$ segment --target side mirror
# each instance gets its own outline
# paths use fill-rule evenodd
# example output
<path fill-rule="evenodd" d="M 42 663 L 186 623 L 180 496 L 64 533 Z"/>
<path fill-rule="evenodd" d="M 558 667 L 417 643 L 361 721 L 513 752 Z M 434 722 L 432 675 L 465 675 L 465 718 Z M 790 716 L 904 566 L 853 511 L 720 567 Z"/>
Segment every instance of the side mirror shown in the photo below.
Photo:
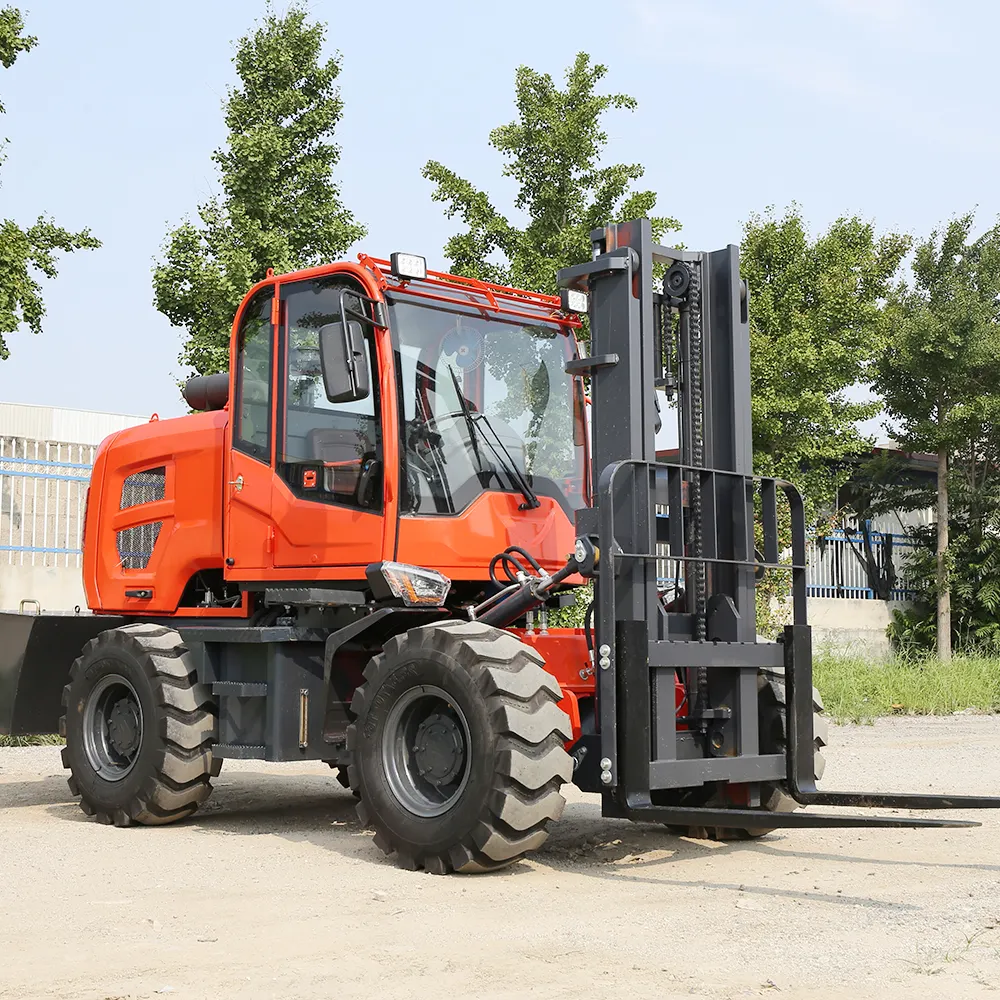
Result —
<path fill-rule="evenodd" d="M 320 358 L 326 395 L 330 402 L 349 402 L 367 398 L 370 393 L 370 380 L 365 354 L 364 332 L 361 324 L 354 320 L 323 325 L 319 330 L 320 348 Z"/>

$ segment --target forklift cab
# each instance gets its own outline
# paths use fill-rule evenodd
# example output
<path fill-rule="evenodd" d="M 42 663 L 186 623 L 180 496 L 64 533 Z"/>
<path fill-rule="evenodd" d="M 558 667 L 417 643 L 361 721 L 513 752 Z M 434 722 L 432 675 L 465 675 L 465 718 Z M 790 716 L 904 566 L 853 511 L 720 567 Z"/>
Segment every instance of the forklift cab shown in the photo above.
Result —
<path fill-rule="evenodd" d="M 231 436 L 226 475 L 225 573 L 232 580 L 321 579 L 364 581 L 364 566 L 384 559 L 438 566 L 453 579 L 486 580 L 491 557 L 509 544 L 529 544 L 555 567 L 573 544 L 573 512 L 589 503 L 588 460 L 581 379 L 565 372 L 576 355 L 575 319 L 560 313 L 549 296 L 506 302 L 481 282 L 459 290 L 449 276 L 400 277 L 391 283 L 378 261 L 368 265 L 342 264 L 292 280 L 271 279 L 250 293 L 238 315 L 232 345 Z"/>

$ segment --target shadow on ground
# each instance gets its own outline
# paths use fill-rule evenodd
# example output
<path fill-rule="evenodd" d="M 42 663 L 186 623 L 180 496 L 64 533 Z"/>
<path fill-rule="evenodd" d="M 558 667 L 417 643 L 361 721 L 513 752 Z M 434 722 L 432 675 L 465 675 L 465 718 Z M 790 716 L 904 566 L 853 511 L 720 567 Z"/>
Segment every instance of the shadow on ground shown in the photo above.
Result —
<path fill-rule="evenodd" d="M 665 874 L 679 862 L 738 853 L 745 861 L 748 872 L 754 870 L 754 856 L 834 861 L 867 866 L 968 869 L 994 874 L 1000 871 L 1000 864 L 975 864 L 823 853 L 797 847 L 802 838 L 778 831 L 756 841 L 708 842 L 679 837 L 658 826 L 600 817 L 600 800 L 595 796 L 569 803 L 561 820 L 553 825 L 549 841 L 526 862 L 505 870 L 510 875 L 530 872 L 532 865 L 596 878 L 683 887 L 707 885 L 751 891 L 779 897 L 818 897 L 814 894 L 766 887 L 752 888 L 713 882 L 676 880 Z M 184 826 L 205 835 L 242 836 L 272 835 L 371 863 L 393 865 L 371 842 L 371 835 L 357 821 L 354 797 L 340 786 L 332 772 L 281 773 L 223 770 L 211 798 Z M 76 805 L 62 774 L 21 781 L 0 781 L 0 809 L 46 806 L 54 817 L 67 822 L 91 822 Z M 871 900 L 838 895 L 830 901 L 874 905 Z M 122 832 L 124 836 L 144 834 L 138 830 Z"/>

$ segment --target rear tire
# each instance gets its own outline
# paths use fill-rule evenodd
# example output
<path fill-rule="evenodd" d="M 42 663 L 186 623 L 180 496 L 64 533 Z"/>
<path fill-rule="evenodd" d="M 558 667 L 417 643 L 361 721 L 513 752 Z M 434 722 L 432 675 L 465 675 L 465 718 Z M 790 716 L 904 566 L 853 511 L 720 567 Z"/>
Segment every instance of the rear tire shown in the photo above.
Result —
<path fill-rule="evenodd" d="M 192 658 L 175 630 L 152 624 L 132 624 L 104 632 L 88 642 L 70 670 L 70 682 L 64 687 L 61 729 L 67 740 L 61 759 L 71 773 L 68 782 L 72 794 L 80 796 L 81 810 L 100 821 L 118 826 L 167 824 L 191 815 L 211 792 L 210 777 L 218 774 L 221 760 L 213 761 L 211 747 L 217 736 L 216 708 L 208 687 L 198 683 Z"/>
<path fill-rule="evenodd" d="M 787 746 L 787 716 L 785 675 L 784 666 L 761 669 L 758 675 L 758 720 L 760 749 L 763 754 L 784 754 Z M 747 828 L 715 827 L 685 827 L 669 826 L 672 833 L 697 839 L 728 840 L 755 839 L 774 831 L 774 827 Z M 817 781 L 822 777 L 826 765 L 821 749 L 829 743 L 829 729 L 819 691 L 813 687 L 814 757 L 815 777 Z M 762 783 L 762 812 L 783 813 L 795 811 L 800 806 L 785 789 L 784 783 Z M 704 805 L 723 808 L 734 804 L 721 792 L 713 795 Z"/>
<path fill-rule="evenodd" d="M 509 633 L 478 622 L 451 621 L 426 625 L 390 639 L 367 667 L 351 706 L 357 720 L 347 730 L 350 783 L 359 796 L 358 815 L 362 822 L 375 828 L 375 844 L 386 854 L 396 853 L 400 867 L 437 873 L 489 871 L 507 866 L 548 839 L 547 823 L 561 816 L 565 803 L 559 787 L 572 776 L 572 761 L 563 746 L 572 736 L 569 719 L 558 706 L 562 692 L 538 653 Z"/>

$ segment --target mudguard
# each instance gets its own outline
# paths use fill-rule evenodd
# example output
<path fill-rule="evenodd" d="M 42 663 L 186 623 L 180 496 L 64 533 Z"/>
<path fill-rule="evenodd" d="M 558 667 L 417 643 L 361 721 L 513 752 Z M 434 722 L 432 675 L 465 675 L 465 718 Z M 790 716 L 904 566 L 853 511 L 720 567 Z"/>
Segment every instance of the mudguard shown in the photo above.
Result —
<path fill-rule="evenodd" d="M 0 611 L 0 735 L 30 735 L 53 734 L 58 731 L 62 690 L 67 681 L 70 667 L 87 642 L 101 632 L 120 626 L 126 619 L 116 616 L 65 613 L 28 614 Z"/>

